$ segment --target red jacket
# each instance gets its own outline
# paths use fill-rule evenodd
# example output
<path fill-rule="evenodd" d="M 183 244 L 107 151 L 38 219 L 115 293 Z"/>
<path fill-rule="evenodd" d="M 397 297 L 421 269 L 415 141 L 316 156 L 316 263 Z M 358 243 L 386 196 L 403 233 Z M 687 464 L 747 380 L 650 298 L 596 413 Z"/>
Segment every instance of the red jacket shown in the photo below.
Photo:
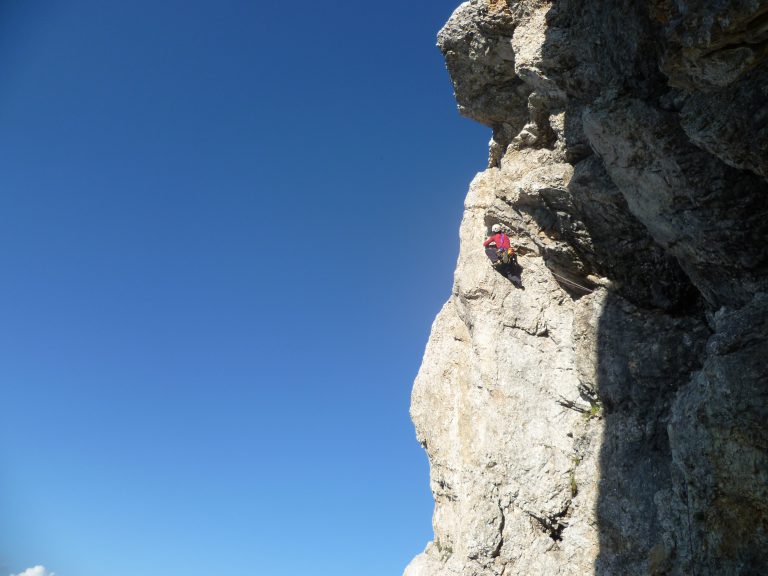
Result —
<path fill-rule="evenodd" d="M 511 247 L 509 238 L 506 234 L 502 233 L 498 233 L 488 238 L 488 239 L 483 242 L 483 247 L 488 247 L 490 243 L 494 242 L 497 249 L 507 249 Z"/>

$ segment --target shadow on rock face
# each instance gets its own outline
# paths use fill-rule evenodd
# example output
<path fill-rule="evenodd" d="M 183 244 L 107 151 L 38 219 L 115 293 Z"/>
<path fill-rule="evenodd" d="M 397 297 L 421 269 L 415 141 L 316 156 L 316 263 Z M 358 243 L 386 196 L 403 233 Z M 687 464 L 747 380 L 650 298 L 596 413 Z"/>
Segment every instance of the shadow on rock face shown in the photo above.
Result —
<path fill-rule="evenodd" d="M 600 318 L 598 337 L 597 395 L 600 400 L 604 422 L 604 434 L 600 454 L 600 474 L 597 513 L 600 541 L 600 552 L 596 564 L 596 574 L 604 576 L 616 574 L 657 574 L 676 563 L 679 573 L 689 573 L 690 545 L 687 541 L 687 519 L 681 515 L 680 502 L 675 501 L 672 455 L 667 431 L 672 403 L 677 393 L 687 382 L 691 372 L 699 368 L 700 358 L 709 330 L 701 317 L 675 316 L 636 307 L 618 295 L 608 296 Z"/>
<path fill-rule="evenodd" d="M 594 566 L 597 576 L 768 574 L 768 397 L 765 359 L 768 355 L 768 186 L 765 180 L 765 151 L 768 147 L 764 85 L 768 72 L 764 35 L 758 42 L 743 40 L 755 56 L 741 77 L 706 63 L 707 43 L 739 38 L 739 22 L 765 22 L 765 7 L 751 15 L 759 3 L 734 2 L 719 22 L 714 4 L 695 1 L 635 3 L 623 0 L 616 4 L 558 2 L 548 12 L 542 71 L 568 94 L 568 104 L 550 102 L 550 110 L 565 114 L 564 155 L 575 167 L 564 205 L 538 222 L 556 229 L 590 273 L 608 277 L 615 285 L 605 302 L 598 325 L 597 374 L 594 390 L 604 422 L 597 511 L 600 550 Z M 702 34 L 694 27 L 717 21 L 724 31 Z M 673 90 L 661 69 L 672 78 L 688 80 Z M 685 51 L 674 43 L 682 39 L 694 48 Z M 667 14 L 684 6 L 688 13 Z"/>
<path fill-rule="evenodd" d="M 489 248 L 486 250 L 486 254 L 491 262 L 495 271 L 511 282 L 517 288 L 524 289 L 522 282 L 523 267 L 519 263 L 516 256 L 513 256 L 508 264 L 500 263 L 497 255 L 495 249 Z"/>

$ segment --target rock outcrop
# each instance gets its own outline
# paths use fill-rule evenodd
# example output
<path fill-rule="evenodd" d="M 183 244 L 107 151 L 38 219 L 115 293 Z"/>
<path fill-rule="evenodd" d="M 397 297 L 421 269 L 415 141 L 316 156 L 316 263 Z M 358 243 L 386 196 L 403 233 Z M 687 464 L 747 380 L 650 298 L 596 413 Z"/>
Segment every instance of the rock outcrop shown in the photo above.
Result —
<path fill-rule="evenodd" d="M 459 6 L 438 37 L 462 113 L 492 128 L 488 169 L 475 177 L 466 200 L 453 293 L 435 321 L 413 394 L 411 412 L 418 438 L 428 453 L 434 499 L 434 541 L 405 569 L 405 576 L 654 575 L 768 575 L 768 76 L 768 2 L 756 0 L 582 0 L 472 0 Z M 490 266 L 480 243 L 498 222 L 519 249 L 524 289 L 520 291 Z"/>

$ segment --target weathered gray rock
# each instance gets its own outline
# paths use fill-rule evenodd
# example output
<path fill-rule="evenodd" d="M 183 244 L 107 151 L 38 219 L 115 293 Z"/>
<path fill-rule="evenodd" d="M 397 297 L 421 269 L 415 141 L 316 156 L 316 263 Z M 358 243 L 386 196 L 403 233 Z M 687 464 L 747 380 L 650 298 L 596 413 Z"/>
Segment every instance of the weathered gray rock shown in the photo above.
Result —
<path fill-rule="evenodd" d="M 671 2 L 663 0 L 648 3 L 655 19 L 662 25 L 665 44 L 665 53 L 661 63 L 671 85 L 702 91 L 727 86 L 736 82 L 750 71 L 763 65 L 768 54 L 768 5 L 759 0 L 678 0 Z"/>
<path fill-rule="evenodd" d="M 438 36 L 462 113 L 493 128 L 488 169 L 475 177 L 466 200 L 453 293 L 435 321 L 413 393 L 411 411 L 419 440 L 428 453 L 435 504 L 433 541 L 407 568 L 404 576 L 623 575 L 754 575 L 768 573 L 768 314 L 768 107 L 768 2 L 753 0 L 544 1 L 472 0 L 461 5 Z M 491 268 L 480 244 L 494 223 L 501 223 L 519 249 L 524 291 Z"/>
<path fill-rule="evenodd" d="M 681 500 L 687 503 L 686 514 L 678 522 L 690 525 L 689 543 L 696 574 L 766 574 L 768 531 L 768 391 L 768 340 L 768 294 L 758 293 L 748 304 L 739 309 L 720 308 L 711 318 L 713 334 L 707 344 L 707 355 L 703 366 L 675 399 L 669 429 L 675 468 L 682 477 L 675 487 Z"/>
<path fill-rule="evenodd" d="M 675 257 L 705 298 L 714 306 L 746 302 L 755 291 L 765 289 L 767 278 L 765 274 L 768 254 L 761 239 L 768 237 L 768 183 L 750 172 L 738 171 L 718 161 L 686 140 L 674 116 L 635 99 L 618 99 L 596 111 L 587 110 L 584 115 L 584 128 L 613 181 L 622 191 L 632 212 L 647 228 L 657 243 Z"/>
<path fill-rule="evenodd" d="M 764 178 L 768 178 L 768 69 L 763 67 L 751 73 L 734 87 L 727 87 L 704 93 L 696 93 L 688 96 L 680 112 L 681 125 L 691 142 L 721 159 L 725 163 L 736 168 L 750 170 Z"/>

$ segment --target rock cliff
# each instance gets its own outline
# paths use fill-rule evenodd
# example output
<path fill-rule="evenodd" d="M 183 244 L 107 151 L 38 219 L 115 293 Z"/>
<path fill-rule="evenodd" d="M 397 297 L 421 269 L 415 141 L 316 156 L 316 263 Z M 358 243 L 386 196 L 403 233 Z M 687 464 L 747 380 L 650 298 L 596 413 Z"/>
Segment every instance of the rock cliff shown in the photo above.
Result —
<path fill-rule="evenodd" d="M 435 321 L 412 397 L 411 415 L 430 462 L 434 539 L 407 567 L 404 576 L 657 575 L 768 575 L 768 116 L 768 3 L 764 0 L 470 0 L 459 7 L 438 35 L 461 113 L 492 128 L 488 169 L 476 176 L 467 195 L 453 292 Z M 490 266 L 480 243 L 498 222 L 519 249 L 524 289 L 520 291 Z"/>

